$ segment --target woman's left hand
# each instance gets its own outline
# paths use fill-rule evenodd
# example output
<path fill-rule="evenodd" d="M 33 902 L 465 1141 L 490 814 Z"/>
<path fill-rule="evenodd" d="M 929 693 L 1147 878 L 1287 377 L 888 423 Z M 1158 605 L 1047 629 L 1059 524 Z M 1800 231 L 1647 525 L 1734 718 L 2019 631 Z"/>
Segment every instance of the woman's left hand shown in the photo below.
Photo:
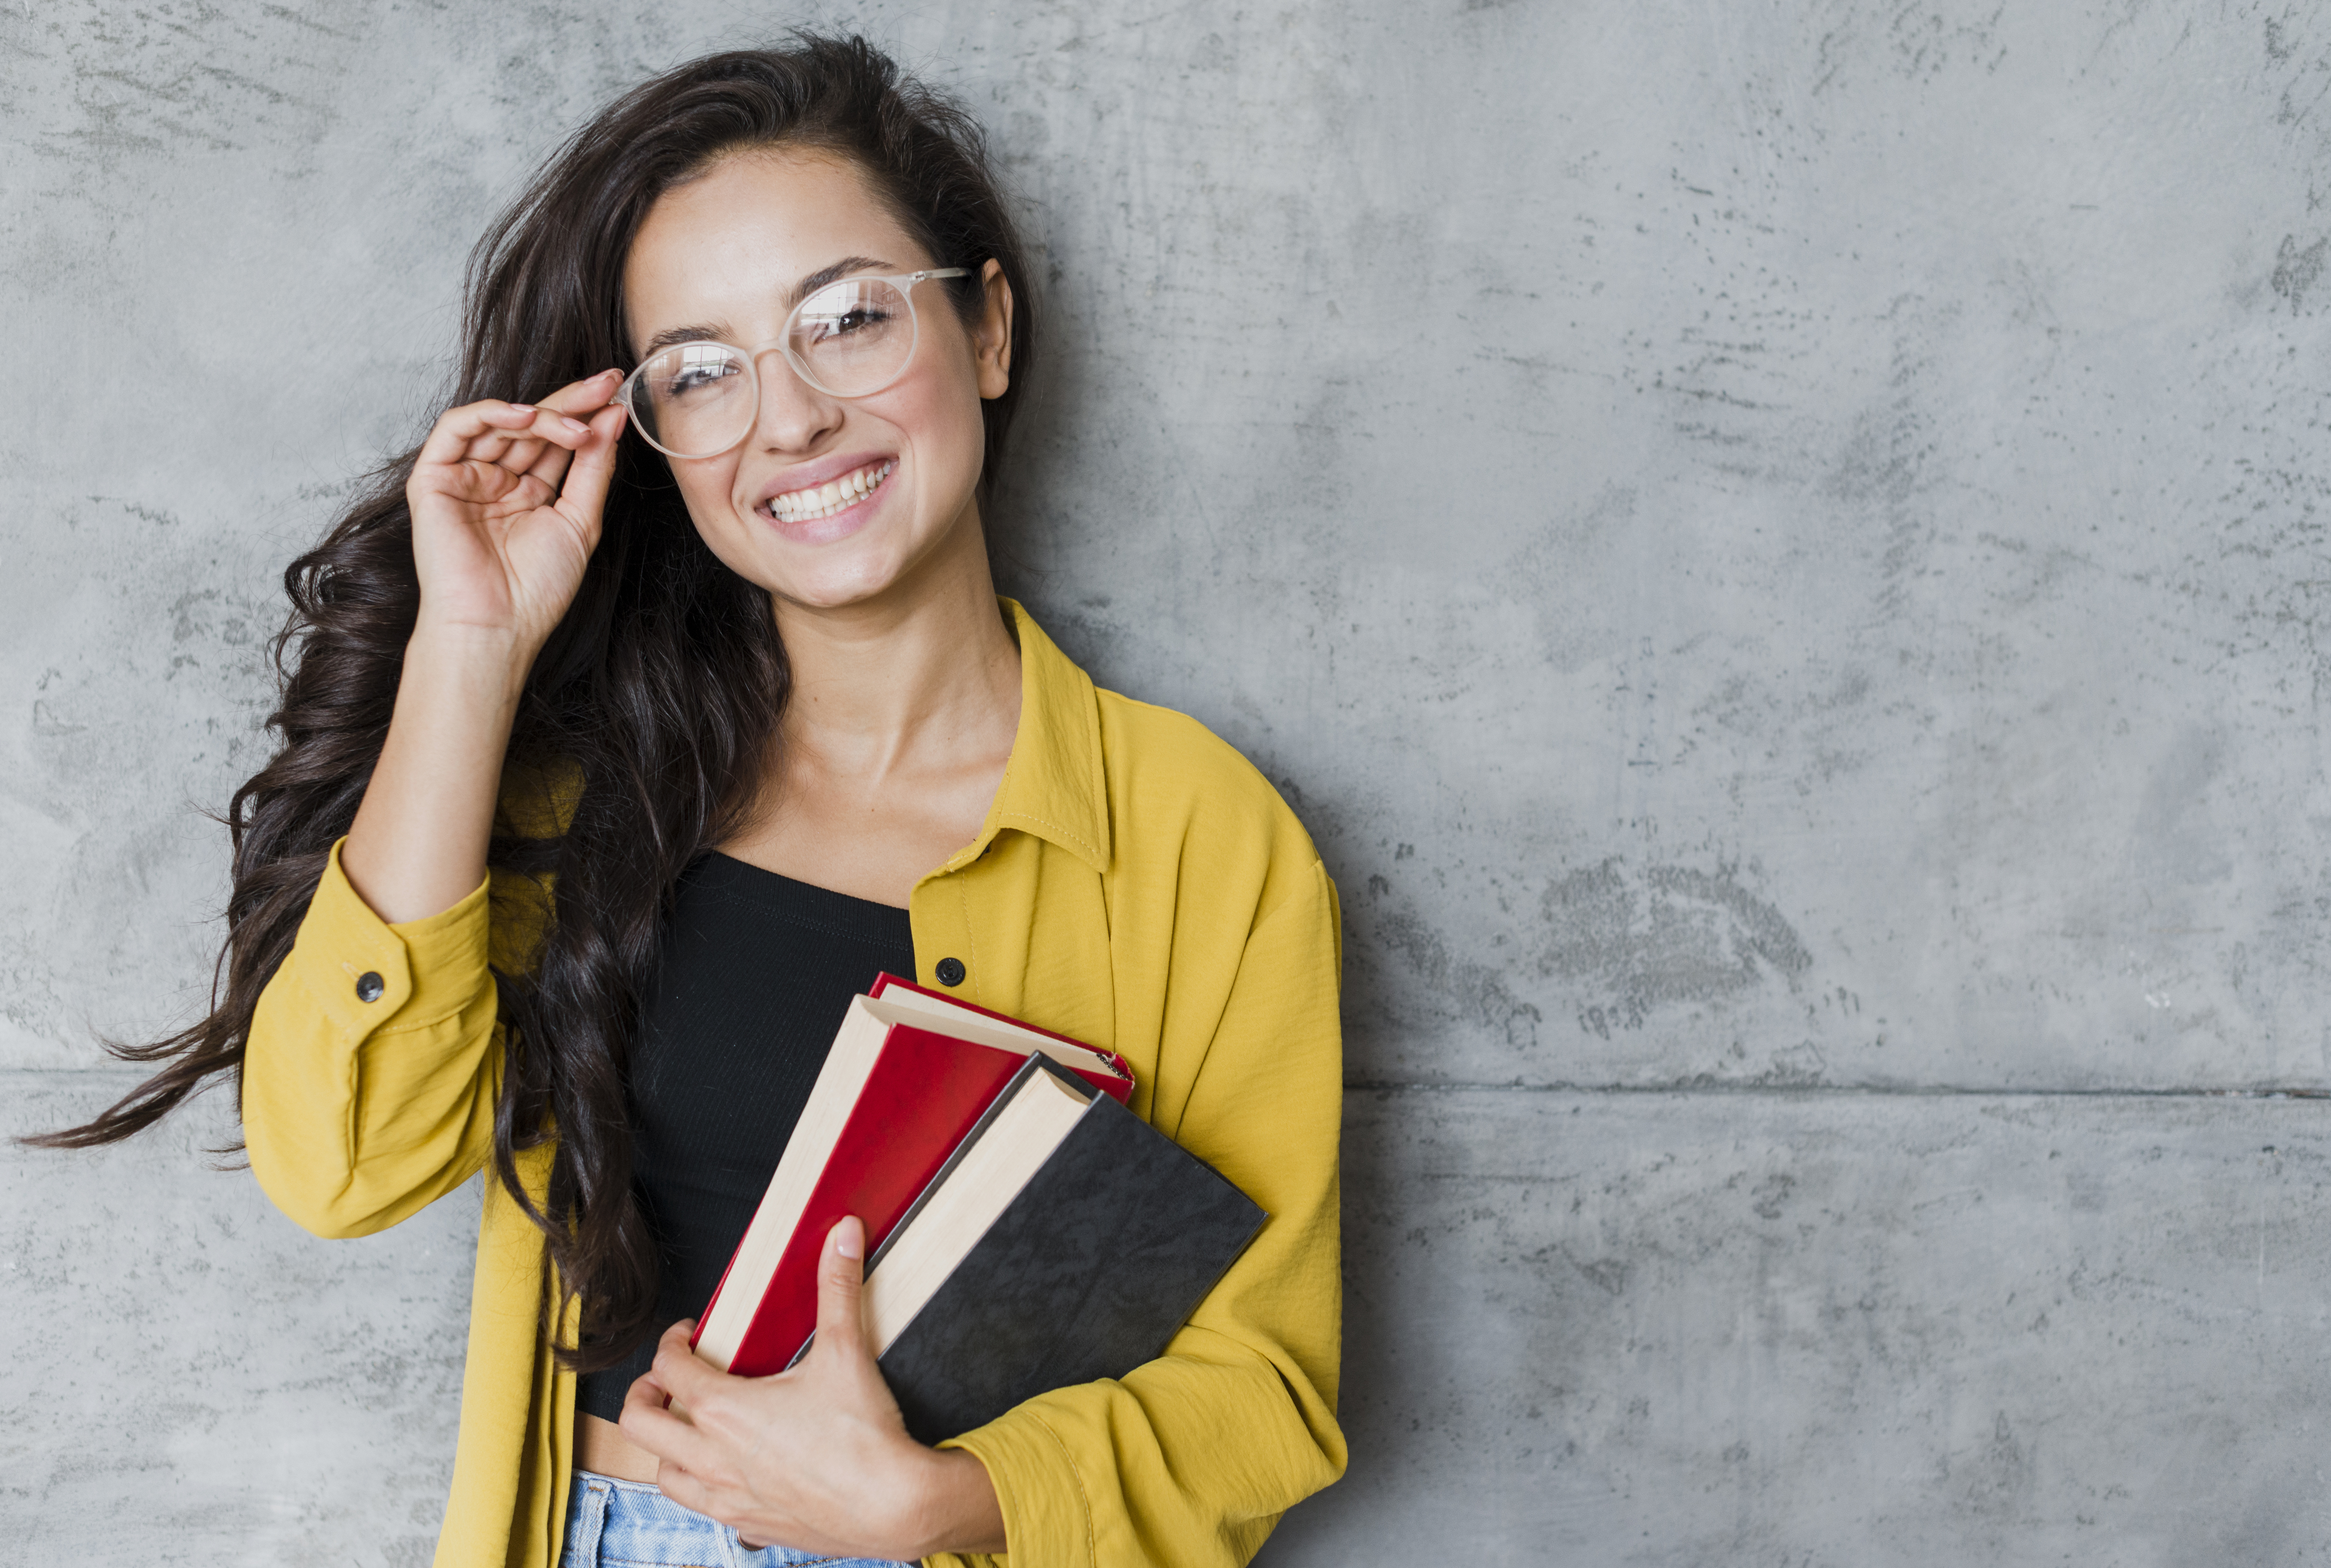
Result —
<path fill-rule="evenodd" d="M 747 1545 L 771 1544 L 833 1555 L 915 1560 L 939 1551 L 1001 1553 L 1006 1549 L 1001 1511 L 983 1464 L 970 1452 L 928 1449 L 912 1440 L 874 1358 L 861 1316 L 863 1229 L 853 1217 L 831 1231 L 820 1262 L 817 1330 L 809 1355 L 787 1372 L 756 1380 L 732 1376 L 699 1359 L 688 1346 L 693 1323 L 676 1323 L 663 1336 L 652 1369 L 630 1388 L 619 1424 L 627 1438 L 660 1459 L 658 1484 L 670 1498 L 737 1529 Z"/>

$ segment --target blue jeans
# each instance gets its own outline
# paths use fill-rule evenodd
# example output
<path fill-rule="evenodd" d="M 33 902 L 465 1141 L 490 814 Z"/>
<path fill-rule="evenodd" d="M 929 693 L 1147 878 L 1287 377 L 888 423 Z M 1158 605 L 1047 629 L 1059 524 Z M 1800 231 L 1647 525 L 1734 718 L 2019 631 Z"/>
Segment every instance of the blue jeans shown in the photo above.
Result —
<path fill-rule="evenodd" d="M 560 1568 L 783 1568 L 816 1563 L 821 1568 L 905 1568 L 889 1560 L 823 1556 L 775 1545 L 756 1549 L 742 1546 L 736 1531 L 666 1498 L 654 1486 L 612 1478 L 578 1468 L 574 1472 Z"/>

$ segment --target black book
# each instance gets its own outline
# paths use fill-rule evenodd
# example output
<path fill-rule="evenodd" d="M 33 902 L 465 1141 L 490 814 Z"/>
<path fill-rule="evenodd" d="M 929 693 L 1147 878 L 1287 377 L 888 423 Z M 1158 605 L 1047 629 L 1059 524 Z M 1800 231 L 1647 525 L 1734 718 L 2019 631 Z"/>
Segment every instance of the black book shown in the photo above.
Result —
<path fill-rule="evenodd" d="M 868 1328 L 910 1434 L 928 1444 L 972 1429 L 1051 1388 L 1123 1375 L 1156 1355 L 1256 1235 L 1268 1216 L 1230 1182 L 1089 1084 L 1032 1055 L 869 1261 L 865 1303 Z"/>

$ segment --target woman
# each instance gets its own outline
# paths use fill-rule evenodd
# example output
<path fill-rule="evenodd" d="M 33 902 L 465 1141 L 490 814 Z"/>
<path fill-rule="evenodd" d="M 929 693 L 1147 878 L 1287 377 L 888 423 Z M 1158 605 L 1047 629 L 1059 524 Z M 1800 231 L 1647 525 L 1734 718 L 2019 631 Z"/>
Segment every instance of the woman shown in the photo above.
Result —
<path fill-rule="evenodd" d="M 404 1219 L 488 1166 L 456 1466 L 440 1564 L 947 1560 L 1001 1553 L 1026 1564 L 1243 1563 L 1288 1506 L 1340 1475 L 1336 1148 L 1340 1098 L 1336 895 L 1304 832 L 1259 774 L 1190 719 L 1098 690 L 991 582 L 982 512 L 1034 345 L 1025 261 L 970 122 L 862 43 L 808 37 L 782 51 L 708 57 L 634 90 L 572 138 L 482 244 L 473 266 L 459 403 L 287 578 L 293 603 L 279 754 L 234 799 L 235 877 L 219 1006 L 190 1032 L 137 1053 L 165 1070 L 65 1143 L 105 1142 L 146 1126 L 214 1073 L 238 1070 L 250 1161 L 274 1202 L 319 1235 L 365 1235 Z M 1134 1108 L 1244 1188 L 1272 1218 L 1160 1358 L 1120 1380 L 1055 1390 L 934 1449 L 909 1440 L 856 1325 L 861 1229 L 846 1220 L 827 1240 L 814 1354 L 778 1378 L 732 1379 L 690 1355 L 686 1336 L 765 1185 L 848 997 L 886 967 L 1124 1054 L 1137 1077 Z"/>

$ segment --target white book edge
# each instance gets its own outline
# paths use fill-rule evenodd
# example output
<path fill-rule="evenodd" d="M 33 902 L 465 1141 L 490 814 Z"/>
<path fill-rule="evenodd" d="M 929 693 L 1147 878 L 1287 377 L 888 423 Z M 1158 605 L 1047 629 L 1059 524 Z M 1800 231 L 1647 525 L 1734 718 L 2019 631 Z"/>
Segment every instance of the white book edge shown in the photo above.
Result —
<path fill-rule="evenodd" d="M 882 1016 L 872 998 L 854 997 L 762 1200 L 706 1315 L 695 1352 L 726 1372 L 751 1325 L 763 1297 L 856 1100 L 879 1056 L 892 1020 Z"/>
<path fill-rule="evenodd" d="M 1017 1023 L 990 1017 L 951 1002 L 900 987 L 867 1001 L 887 1022 L 907 1024 L 1023 1056 L 1032 1050 L 1071 1069 L 1081 1069 L 1120 1079 L 1125 1076 L 1110 1059 L 1089 1049 L 1067 1042 Z"/>

